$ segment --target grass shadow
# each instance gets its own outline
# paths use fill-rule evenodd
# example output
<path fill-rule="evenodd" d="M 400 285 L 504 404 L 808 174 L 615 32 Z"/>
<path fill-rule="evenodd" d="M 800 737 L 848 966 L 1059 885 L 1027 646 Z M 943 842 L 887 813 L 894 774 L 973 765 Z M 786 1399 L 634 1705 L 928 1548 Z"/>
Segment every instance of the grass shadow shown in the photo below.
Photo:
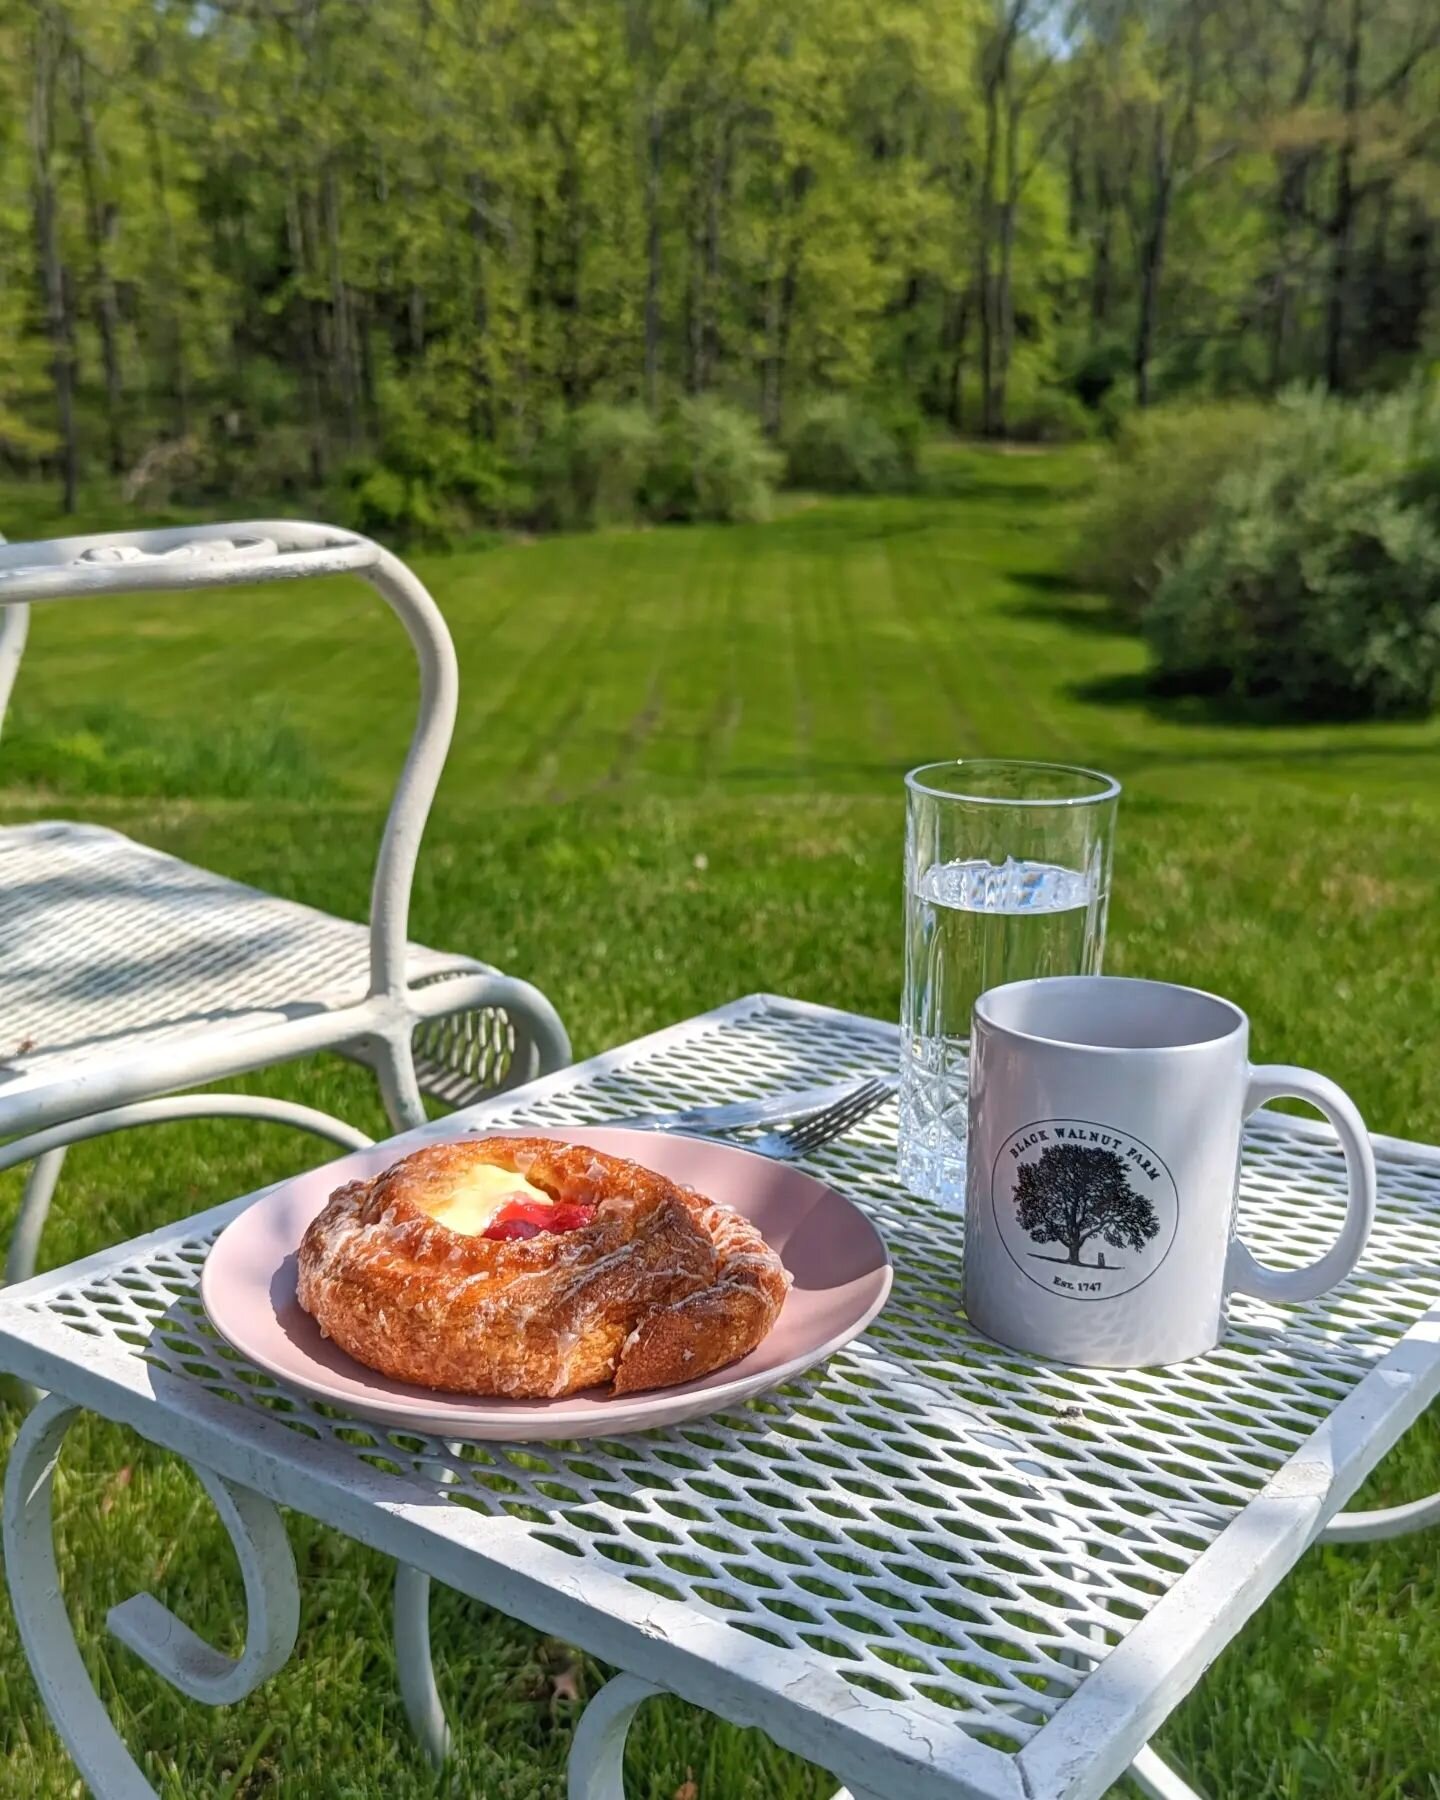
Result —
<path fill-rule="evenodd" d="M 1094 597 L 1070 576 L 1056 570 L 1020 570 L 1007 572 L 1007 579 L 1015 586 L 1039 594 L 1045 595 Z"/>
<path fill-rule="evenodd" d="M 1008 571 L 1006 578 L 1012 587 L 1027 591 L 1036 597 L 1007 608 L 1011 618 L 1061 627 L 1090 635 L 1113 637 L 1134 637 L 1134 623 L 1110 601 L 1055 571 Z"/>
<path fill-rule="evenodd" d="M 1303 715 L 1268 702 L 1241 699 L 1228 693 L 1178 688 L 1147 670 L 1103 675 L 1066 685 L 1067 695 L 1087 704 L 1143 709 L 1152 719 L 1172 725 L 1218 727 L 1249 730 L 1276 726 L 1292 730 L 1330 730 L 1360 724 L 1414 724 L 1424 717 L 1418 713 L 1376 722 L 1322 711 Z M 1338 745 L 1333 748 L 1302 750 L 1287 742 L 1274 751 L 1275 757 L 1344 756 L 1358 752 L 1414 757 L 1427 754 L 1426 746 L 1413 744 Z"/>
<path fill-rule="evenodd" d="M 1009 479 L 971 470 L 925 469 L 917 479 L 913 491 L 918 498 L 931 499 L 987 501 L 1030 508 L 1075 498 L 1076 486 L 1062 481 Z"/>
<path fill-rule="evenodd" d="M 1208 692 L 1177 687 L 1148 669 L 1105 675 L 1070 684 L 1065 691 L 1082 702 L 1104 706 L 1141 707 L 1153 718 L 1171 724 L 1251 728 L 1267 725 L 1302 726 L 1333 726 L 1338 722 L 1333 716 L 1300 717 L 1276 707 L 1241 700 L 1223 691 Z"/>

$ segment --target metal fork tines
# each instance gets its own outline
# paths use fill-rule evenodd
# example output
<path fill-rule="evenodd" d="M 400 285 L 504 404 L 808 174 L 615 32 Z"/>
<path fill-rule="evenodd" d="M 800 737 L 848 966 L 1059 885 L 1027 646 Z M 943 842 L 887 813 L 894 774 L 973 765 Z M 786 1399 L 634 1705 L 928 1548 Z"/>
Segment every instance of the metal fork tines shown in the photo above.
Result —
<path fill-rule="evenodd" d="M 780 1160 L 794 1160 L 808 1155 L 825 1144 L 841 1136 L 893 1096 L 895 1089 L 893 1081 L 878 1077 L 867 1080 L 828 1106 L 781 1130 L 773 1131 L 745 1142 L 745 1147 Z"/>

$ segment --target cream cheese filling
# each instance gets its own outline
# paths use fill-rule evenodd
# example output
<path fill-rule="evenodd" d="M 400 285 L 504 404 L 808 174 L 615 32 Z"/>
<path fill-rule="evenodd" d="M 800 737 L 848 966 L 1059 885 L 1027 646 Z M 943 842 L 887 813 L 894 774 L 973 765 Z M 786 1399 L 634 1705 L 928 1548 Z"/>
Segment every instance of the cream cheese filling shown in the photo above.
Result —
<path fill-rule="evenodd" d="M 501 1209 L 511 1201 L 521 1201 L 548 1207 L 554 1204 L 551 1197 L 515 1172 L 492 1165 L 478 1165 L 462 1179 L 430 1202 L 423 1203 L 423 1209 L 438 1222 L 461 1235 L 480 1235 L 487 1229 Z"/>

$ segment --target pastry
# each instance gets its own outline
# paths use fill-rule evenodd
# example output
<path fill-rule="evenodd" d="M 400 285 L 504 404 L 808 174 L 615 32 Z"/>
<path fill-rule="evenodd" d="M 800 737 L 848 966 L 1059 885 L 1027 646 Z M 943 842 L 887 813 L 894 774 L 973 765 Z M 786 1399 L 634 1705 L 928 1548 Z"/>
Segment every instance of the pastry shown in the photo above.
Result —
<path fill-rule="evenodd" d="M 618 1394 L 690 1381 L 744 1356 L 765 1338 L 780 1313 L 790 1281 L 779 1258 L 745 1217 L 635 1163 L 587 1148 L 535 1137 L 494 1137 L 425 1146 L 372 1179 L 341 1186 L 305 1231 L 298 1257 L 298 1298 L 325 1334 L 358 1361 L 395 1379 L 429 1388 L 508 1397 L 556 1397 L 609 1381 Z"/>

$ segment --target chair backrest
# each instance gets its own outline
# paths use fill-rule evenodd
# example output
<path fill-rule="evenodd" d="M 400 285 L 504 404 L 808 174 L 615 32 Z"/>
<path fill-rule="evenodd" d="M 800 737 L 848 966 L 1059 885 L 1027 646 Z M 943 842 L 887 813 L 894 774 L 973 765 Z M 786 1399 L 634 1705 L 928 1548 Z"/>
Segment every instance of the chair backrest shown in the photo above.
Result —
<path fill-rule="evenodd" d="M 458 697 L 458 667 L 449 628 L 430 594 L 405 563 L 367 538 L 323 524 L 263 521 L 6 544 L 0 544 L 0 723 L 24 647 L 30 605 L 142 592 L 204 589 L 350 573 L 362 575 L 396 613 L 410 638 L 420 669 L 420 700 L 415 728 L 389 811 L 372 884 L 370 919 L 371 992 L 398 992 L 405 984 L 408 909 L 419 846 L 453 733 Z"/>

